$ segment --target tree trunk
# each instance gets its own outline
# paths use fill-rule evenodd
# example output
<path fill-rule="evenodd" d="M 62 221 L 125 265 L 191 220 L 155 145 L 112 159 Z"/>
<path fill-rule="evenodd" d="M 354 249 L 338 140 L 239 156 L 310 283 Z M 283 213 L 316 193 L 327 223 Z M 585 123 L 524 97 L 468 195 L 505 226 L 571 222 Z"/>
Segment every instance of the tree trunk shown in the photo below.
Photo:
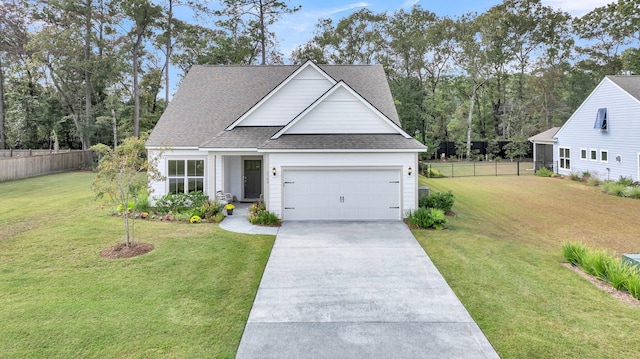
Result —
<path fill-rule="evenodd" d="M 113 120 L 113 137 L 114 145 L 113 143 L 114 153 L 117 149 L 117 139 L 118 141 L 117 132 L 117 120 L 115 110 L 112 109 L 111 112 Z"/>
<path fill-rule="evenodd" d="M 85 26 L 85 49 L 84 58 L 85 62 L 84 67 L 85 89 L 85 102 L 86 120 L 85 118 L 86 125 L 83 131 L 82 137 L 84 138 L 83 143 L 83 150 L 88 150 L 91 145 L 90 132 L 88 131 L 90 123 L 92 125 L 92 99 L 91 76 L 90 68 L 91 48 L 92 20 L 91 11 L 92 11 L 91 4 L 91 0 L 86 1 L 87 12 Z"/>
<path fill-rule="evenodd" d="M 168 105 L 169 101 L 170 89 L 170 77 L 169 79 L 170 74 L 169 70 L 170 62 L 170 58 L 172 51 L 171 31 L 172 15 L 173 0 L 169 0 L 168 9 L 168 14 L 167 37 L 166 50 L 165 73 L 165 99 L 164 108 L 166 109 Z"/>
<path fill-rule="evenodd" d="M 477 91 L 477 87 L 474 85 L 471 97 L 470 98 L 470 102 L 468 118 L 467 141 L 467 146 L 466 155 L 467 159 L 470 159 L 471 147 L 471 138 L 472 126 L 473 112 L 476 95 Z"/>
<path fill-rule="evenodd" d="M 265 16 L 264 11 L 264 5 L 261 0 L 260 2 L 259 17 L 260 23 L 260 27 L 261 39 L 260 37 L 262 56 L 262 61 L 261 65 L 266 65 L 266 34 L 264 21 Z"/>
<path fill-rule="evenodd" d="M 0 56 L 0 149 L 5 149 L 7 148 L 6 144 L 5 123 L 4 95 L 4 78 L 3 73 L 2 60 Z"/>
<path fill-rule="evenodd" d="M 139 25 L 136 30 L 137 40 L 134 45 L 133 50 L 133 84 L 134 106 L 134 125 L 133 132 L 134 137 L 139 137 L 139 123 L 140 103 L 139 94 L 138 71 L 138 56 L 140 49 L 140 45 L 142 40 L 143 32 Z"/>
<path fill-rule="evenodd" d="M 125 206 L 124 211 L 124 221 L 126 237 L 126 242 L 125 240 L 126 247 L 129 247 L 130 245 L 129 226 L 129 223 L 128 206 Z"/>

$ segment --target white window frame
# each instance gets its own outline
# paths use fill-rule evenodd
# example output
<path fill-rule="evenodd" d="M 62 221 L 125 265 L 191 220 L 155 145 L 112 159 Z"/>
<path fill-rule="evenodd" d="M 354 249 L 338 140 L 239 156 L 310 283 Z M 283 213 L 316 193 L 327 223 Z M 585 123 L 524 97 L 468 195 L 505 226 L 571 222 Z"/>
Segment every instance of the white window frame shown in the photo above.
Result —
<path fill-rule="evenodd" d="M 583 160 L 588 160 L 588 156 L 589 152 L 587 148 L 580 148 L 580 159 Z M 584 152 L 584 158 L 582 155 Z"/>
<path fill-rule="evenodd" d="M 188 193 L 198 191 L 200 191 L 200 189 L 189 191 L 189 180 L 193 180 L 202 179 L 202 190 L 203 194 L 206 190 L 206 169 L 207 163 L 206 159 L 202 158 L 168 158 L 166 164 L 166 193 L 176 193 L 171 190 L 171 179 L 182 179 L 183 183 L 184 193 Z M 168 164 L 172 161 L 182 161 L 184 164 L 184 173 L 181 175 L 171 175 L 169 172 L 170 165 Z M 202 175 L 189 175 L 189 161 L 202 161 Z"/>
<path fill-rule="evenodd" d="M 589 154 L 589 160 L 592 161 L 597 162 L 598 160 L 598 150 L 596 149 L 590 149 Z M 593 154 L 595 154 L 595 158 L 593 158 Z"/>
<path fill-rule="evenodd" d="M 558 164 L 560 169 L 569 170 L 571 169 L 571 151 L 570 147 L 559 147 L 558 160 Z M 561 154 L 562 152 L 570 154 L 568 155 L 570 156 L 562 156 Z"/>
<path fill-rule="evenodd" d="M 604 163 L 608 163 L 609 162 L 608 159 L 608 150 L 601 149 L 600 152 L 600 161 Z M 607 154 L 606 155 L 606 160 L 603 160 L 603 153 Z"/>

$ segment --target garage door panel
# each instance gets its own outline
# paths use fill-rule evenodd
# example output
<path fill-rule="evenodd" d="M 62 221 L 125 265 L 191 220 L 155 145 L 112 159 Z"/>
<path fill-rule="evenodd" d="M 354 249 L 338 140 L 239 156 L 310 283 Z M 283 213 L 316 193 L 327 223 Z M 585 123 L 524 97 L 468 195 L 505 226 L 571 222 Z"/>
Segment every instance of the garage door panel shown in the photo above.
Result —
<path fill-rule="evenodd" d="M 401 218 L 400 209 L 400 170 L 373 170 L 284 170 L 284 220 L 381 220 L 390 219 L 397 220 Z"/>

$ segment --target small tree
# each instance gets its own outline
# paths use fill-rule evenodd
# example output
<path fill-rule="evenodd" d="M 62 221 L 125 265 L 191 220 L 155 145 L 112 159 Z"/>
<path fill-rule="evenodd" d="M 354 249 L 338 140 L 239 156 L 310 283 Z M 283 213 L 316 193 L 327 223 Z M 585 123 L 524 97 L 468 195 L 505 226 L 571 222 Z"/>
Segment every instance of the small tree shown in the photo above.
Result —
<path fill-rule="evenodd" d="M 511 139 L 513 140 L 504 147 L 506 156 L 513 162 L 513 158 L 517 157 L 521 158 L 527 154 L 529 150 L 527 139 L 522 136 L 517 136 Z"/>
<path fill-rule="evenodd" d="M 126 239 L 125 243 L 128 248 L 134 240 L 134 228 L 135 212 L 142 194 L 146 192 L 148 180 L 161 180 L 162 178 L 155 165 L 156 159 L 147 159 L 144 139 L 129 137 L 115 150 L 104 144 L 93 145 L 90 149 L 102 155 L 98 168 L 98 173 L 92 185 L 92 189 L 98 199 L 107 196 L 110 202 L 123 209 L 123 214 Z M 129 213 L 129 203 L 133 203 L 133 213 Z"/>

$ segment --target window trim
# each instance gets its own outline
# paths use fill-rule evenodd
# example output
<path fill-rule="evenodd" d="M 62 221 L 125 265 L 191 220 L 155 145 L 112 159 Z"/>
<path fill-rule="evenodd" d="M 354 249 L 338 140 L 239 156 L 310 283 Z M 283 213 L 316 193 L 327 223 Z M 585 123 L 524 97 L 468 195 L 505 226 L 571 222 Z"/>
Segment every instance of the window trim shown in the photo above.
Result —
<path fill-rule="evenodd" d="M 607 108 L 598 108 L 596 116 L 596 120 L 594 124 L 594 129 L 597 129 L 603 131 L 607 131 L 608 129 L 608 113 Z"/>
<path fill-rule="evenodd" d="M 600 152 L 600 162 L 604 163 L 608 163 L 609 162 L 608 159 L 608 150 L 601 149 Z M 603 155 L 601 154 L 605 153 L 606 155 L 606 160 L 603 160 Z"/>
<path fill-rule="evenodd" d="M 180 158 L 167 158 L 165 163 L 166 169 L 165 193 L 176 193 L 171 191 L 170 192 L 171 179 L 182 179 L 183 183 L 184 193 L 196 192 L 194 191 L 189 191 L 189 180 L 194 179 L 202 179 L 202 192 L 206 194 L 207 182 L 206 176 L 207 170 L 207 162 L 206 158 L 198 157 L 182 157 Z M 182 161 L 184 164 L 184 174 L 179 176 L 173 176 L 169 174 L 169 166 L 170 161 Z M 195 175 L 190 177 L 188 165 L 190 161 L 202 161 L 203 170 L 202 171 L 202 176 Z"/>
<path fill-rule="evenodd" d="M 571 148 L 569 147 L 559 147 L 558 158 L 558 165 L 560 169 L 567 170 L 571 170 Z M 568 153 L 569 156 L 563 156 L 561 154 L 563 151 L 565 155 Z"/>
<path fill-rule="evenodd" d="M 580 159 L 583 160 L 588 160 L 588 149 L 586 148 L 580 148 Z M 582 156 L 584 153 L 584 157 Z"/>
<path fill-rule="evenodd" d="M 590 149 L 589 156 L 589 161 L 597 162 L 598 160 L 598 149 Z M 594 155 L 595 153 L 595 158 L 594 158 L 593 154 Z"/>

